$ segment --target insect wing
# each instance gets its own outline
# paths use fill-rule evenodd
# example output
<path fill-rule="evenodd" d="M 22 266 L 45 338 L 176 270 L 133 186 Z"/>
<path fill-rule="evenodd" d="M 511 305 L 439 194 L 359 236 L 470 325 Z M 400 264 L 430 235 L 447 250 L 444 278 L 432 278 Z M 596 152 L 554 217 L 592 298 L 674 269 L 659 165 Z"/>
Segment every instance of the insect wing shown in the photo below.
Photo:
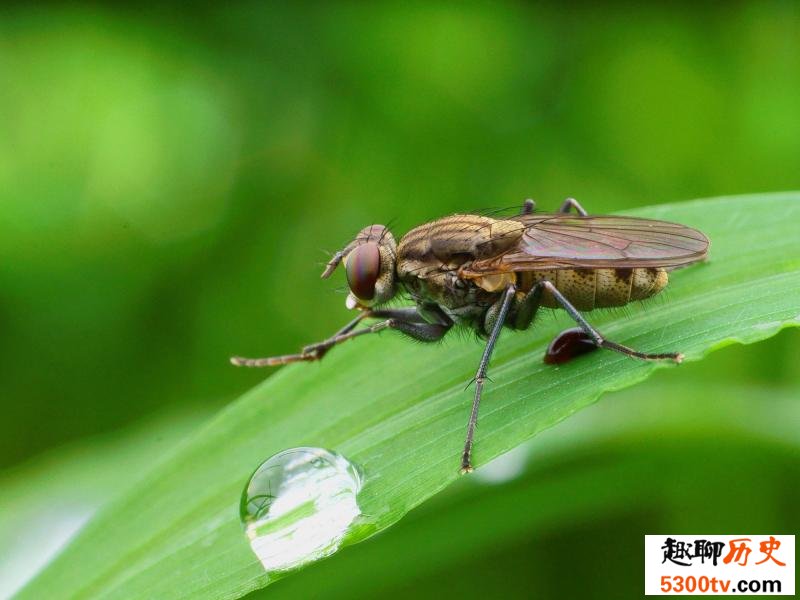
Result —
<path fill-rule="evenodd" d="M 675 268 L 699 261 L 706 257 L 709 241 L 704 234 L 692 228 L 669 222 L 632 217 L 552 215 L 535 214 L 512 218 L 525 230 L 513 248 L 488 259 L 476 261 L 463 269 L 461 275 L 465 277 L 512 271 L 542 270 L 564 268 L 587 268 L 652 267 Z"/>

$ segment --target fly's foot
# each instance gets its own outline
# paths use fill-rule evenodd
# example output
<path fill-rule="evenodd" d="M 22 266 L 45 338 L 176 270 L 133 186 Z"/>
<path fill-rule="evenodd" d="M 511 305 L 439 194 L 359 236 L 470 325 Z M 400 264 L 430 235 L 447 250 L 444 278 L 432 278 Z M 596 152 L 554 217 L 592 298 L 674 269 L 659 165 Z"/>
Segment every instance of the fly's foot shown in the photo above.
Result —
<path fill-rule="evenodd" d="M 460 472 L 462 475 L 465 474 L 470 473 L 474 470 L 471 461 L 472 443 L 470 439 L 466 444 L 462 454 L 462 458 Z"/>
<path fill-rule="evenodd" d="M 670 360 L 679 363 L 683 361 L 684 357 L 682 353 L 647 353 L 641 352 L 620 344 L 606 340 L 601 338 L 599 345 L 604 348 L 616 351 L 634 358 L 638 358 L 644 360 Z"/>
<path fill-rule="evenodd" d="M 325 352 L 319 351 L 307 353 L 305 351 L 298 354 L 285 355 L 265 358 L 248 358 L 235 356 L 230 358 L 230 363 L 235 366 L 242 367 L 256 368 L 278 366 L 298 362 L 316 361 L 320 359 Z"/>

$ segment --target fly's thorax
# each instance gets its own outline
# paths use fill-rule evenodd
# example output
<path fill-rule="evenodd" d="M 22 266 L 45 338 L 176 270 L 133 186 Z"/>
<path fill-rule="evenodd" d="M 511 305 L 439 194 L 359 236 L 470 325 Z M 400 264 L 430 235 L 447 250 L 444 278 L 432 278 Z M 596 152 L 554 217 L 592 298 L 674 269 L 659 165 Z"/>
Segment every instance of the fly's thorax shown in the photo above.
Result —
<path fill-rule="evenodd" d="M 522 235 L 523 227 L 517 222 L 493 219 L 478 215 L 453 215 L 420 226 L 412 230 L 401 239 L 397 252 L 397 276 L 416 302 L 431 302 L 436 304 L 456 322 L 479 320 L 496 298 L 495 290 L 505 288 L 504 282 L 513 280 L 515 275 L 483 278 L 480 282 L 458 277 L 459 268 L 475 260 L 494 256 L 513 247 Z"/>
<path fill-rule="evenodd" d="M 598 269 L 561 269 L 530 271 L 518 273 L 519 287 L 526 291 L 532 288 L 537 282 L 547 279 L 579 310 L 622 306 L 634 300 L 642 300 L 653 296 L 660 292 L 668 283 L 668 275 L 665 269 L 659 268 L 600 268 Z M 560 306 L 550 293 L 544 292 L 541 302 L 542 306 L 556 308 Z"/>
<path fill-rule="evenodd" d="M 397 272 L 402 281 L 410 277 L 425 278 L 431 273 L 456 269 L 468 262 L 493 257 L 513 247 L 520 240 L 525 228 L 517 221 L 498 220 L 478 215 L 453 215 L 420 226 L 410 231 L 401 239 L 397 252 Z"/>
<path fill-rule="evenodd" d="M 417 304 L 433 303 L 445 309 L 462 309 L 469 306 L 482 307 L 490 305 L 488 298 L 492 295 L 485 292 L 469 281 L 459 279 L 455 271 L 439 271 L 429 273 L 425 278 L 411 277 L 404 280 L 402 284 Z"/>

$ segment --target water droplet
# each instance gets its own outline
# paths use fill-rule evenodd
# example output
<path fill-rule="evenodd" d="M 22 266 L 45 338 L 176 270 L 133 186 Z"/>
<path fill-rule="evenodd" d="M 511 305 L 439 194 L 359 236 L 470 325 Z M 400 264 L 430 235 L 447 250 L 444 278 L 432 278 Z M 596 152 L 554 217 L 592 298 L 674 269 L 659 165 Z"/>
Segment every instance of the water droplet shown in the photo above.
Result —
<path fill-rule="evenodd" d="M 599 348 L 590 337 L 580 328 L 571 328 L 562 332 L 552 340 L 547 350 L 543 361 L 548 364 L 562 364 L 568 362 L 576 357 L 593 351 Z"/>
<path fill-rule="evenodd" d="M 240 508 L 240 516 L 252 549 L 268 572 L 286 571 L 334 553 L 360 514 L 357 497 L 362 485 L 362 477 L 357 467 L 341 455 L 319 448 L 300 447 L 282 451 L 262 463 L 251 477 L 242 494 Z"/>

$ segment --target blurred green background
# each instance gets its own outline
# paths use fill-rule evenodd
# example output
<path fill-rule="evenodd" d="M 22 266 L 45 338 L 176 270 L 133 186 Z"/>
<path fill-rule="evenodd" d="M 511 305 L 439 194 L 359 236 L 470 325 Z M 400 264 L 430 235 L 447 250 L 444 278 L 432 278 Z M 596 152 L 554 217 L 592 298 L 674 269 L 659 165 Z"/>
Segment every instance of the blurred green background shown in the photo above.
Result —
<path fill-rule="evenodd" d="M 319 281 L 320 263 L 364 225 L 393 220 L 396 233 L 448 212 L 515 205 L 530 196 L 549 210 L 570 194 L 595 213 L 714 195 L 800 188 L 800 8 L 796 2 L 579 5 L 540 3 L 229 3 L 223 6 L 103 8 L 95 5 L 5 7 L 0 13 L 0 479 L 12 482 L 45 466 L 59 449 L 112 443 L 153 420 L 162 423 L 158 439 L 140 437 L 138 444 L 170 443 L 269 373 L 234 369 L 226 361 L 231 354 L 264 355 L 288 352 L 331 332 L 346 320 L 341 278 Z M 725 351 L 687 372 L 660 375 L 679 396 L 681 387 L 709 398 L 723 385 L 727 394 L 792 397 L 800 388 L 799 333 L 790 330 L 763 344 Z M 636 537 L 645 534 L 647 514 L 630 526 Z M 789 526 L 778 508 L 769 526 Z M 796 473 L 798 444 L 785 460 Z M 797 486 L 786 486 L 786 498 L 797 499 Z"/>

